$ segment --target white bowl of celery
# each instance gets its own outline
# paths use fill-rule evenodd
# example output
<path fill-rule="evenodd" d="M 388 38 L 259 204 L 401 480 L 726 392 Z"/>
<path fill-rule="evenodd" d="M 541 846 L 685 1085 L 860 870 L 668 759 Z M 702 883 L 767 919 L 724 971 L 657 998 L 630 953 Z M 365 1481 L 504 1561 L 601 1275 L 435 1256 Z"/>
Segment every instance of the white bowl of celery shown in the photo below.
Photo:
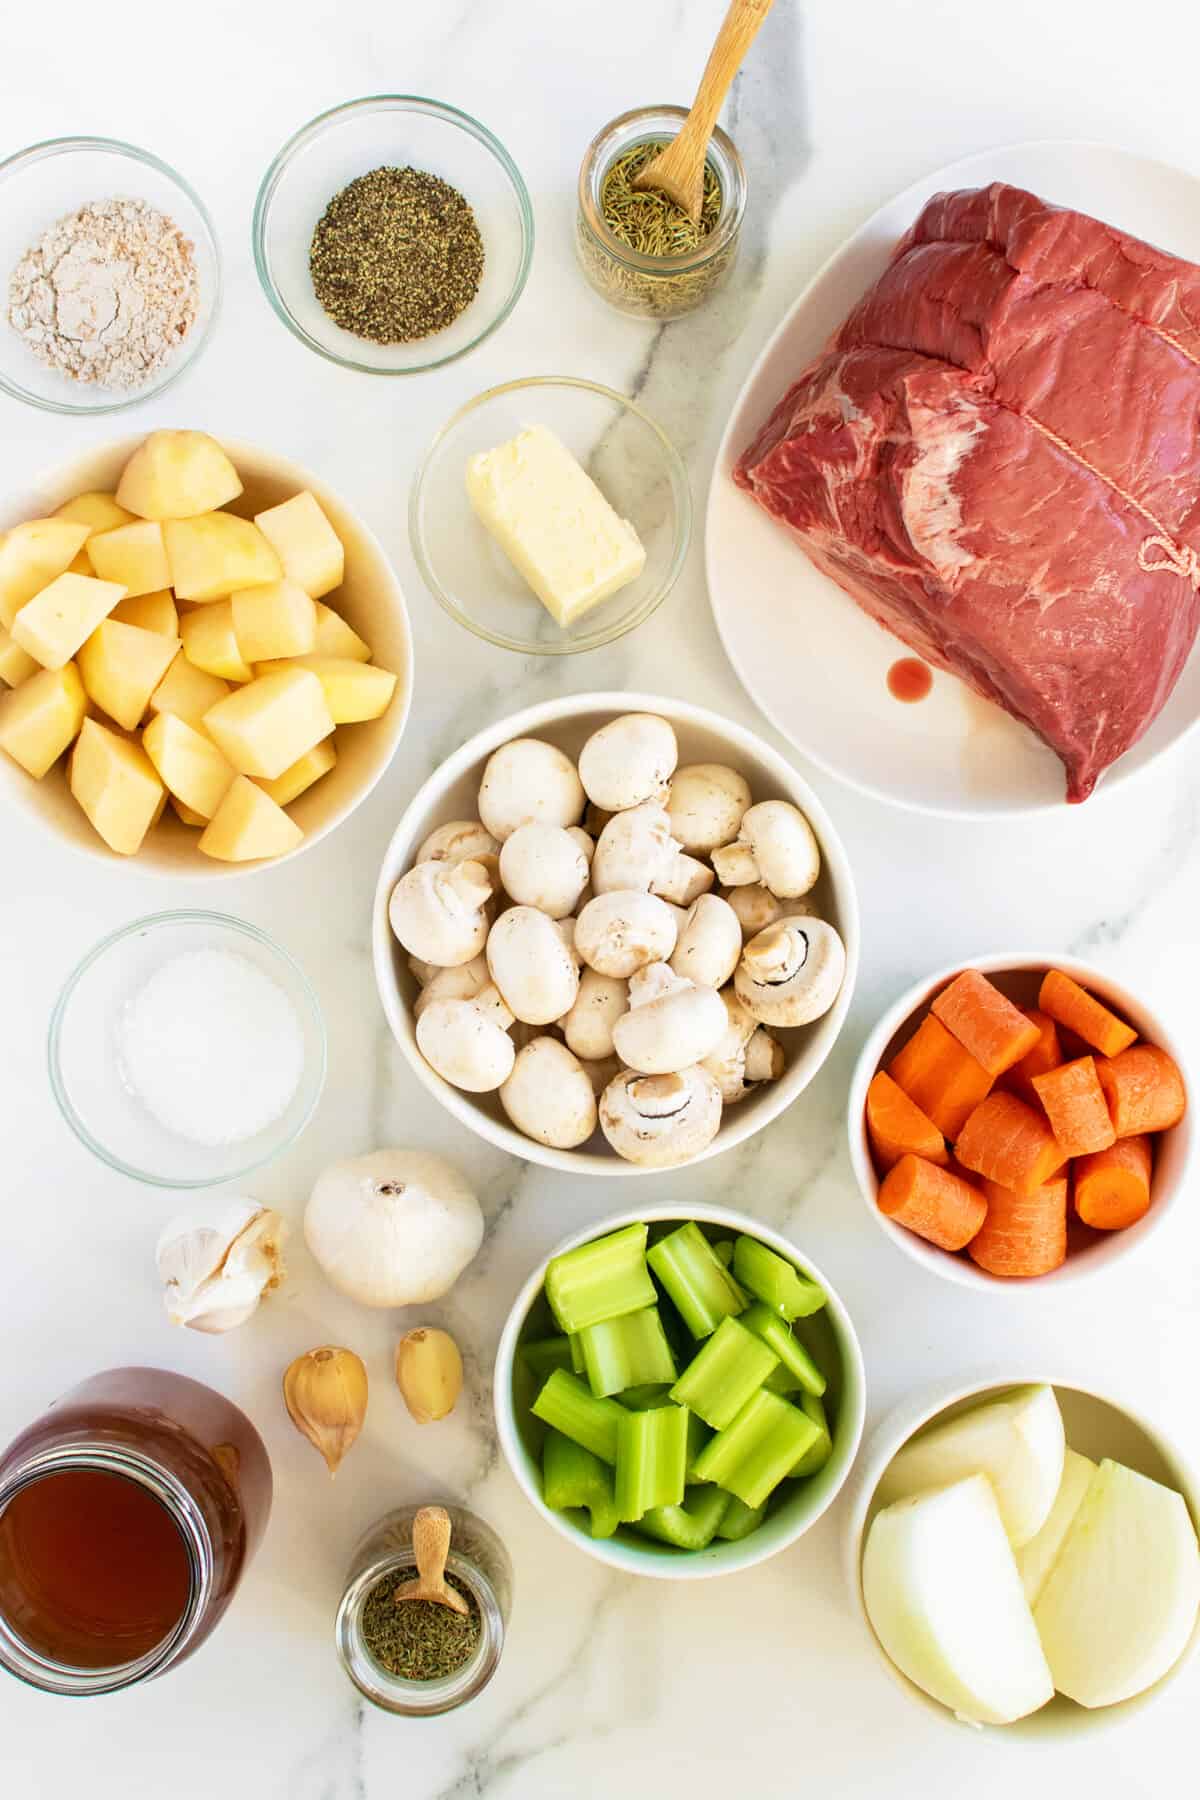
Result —
<path fill-rule="evenodd" d="M 665 1578 L 704 1578 L 748 1567 L 796 1541 L 826 1511 L 847 1477 L 861 1439 L 865 1405 L 863 1360 L 851 1319 L 824 1275 L 783 1236 L 750 1217 L 724 1208 L 676 1205 L 625 1212 L 565 1240 L 524 1284 L 505 1325 L 496 1360 L 494 1393 L 499 1436 L 507 1461 L 531 1502 L 556 1529 L 599 1560 L 629 1572 Z"/>

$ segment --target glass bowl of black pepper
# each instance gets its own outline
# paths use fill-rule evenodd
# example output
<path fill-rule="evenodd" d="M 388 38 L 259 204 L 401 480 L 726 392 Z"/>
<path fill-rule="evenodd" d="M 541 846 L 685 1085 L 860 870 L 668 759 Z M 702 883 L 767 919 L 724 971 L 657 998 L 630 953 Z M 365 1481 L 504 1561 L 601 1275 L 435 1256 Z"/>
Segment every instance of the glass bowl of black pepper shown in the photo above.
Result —
<path fill-rule="evenodd" d="M 456 108 L 415 95 L 360 98 L 324 113 L 299 130 L 275 157 L 260 186 L 253 217 L 253 252 L 263 291 L 280 320 L 309 349 L 344 368 L 375 375 L 412 375 L 450 363 L 476 347 L 508 317 L 524 289 L 533 251 L 533 211 L 526 185 L 506 149 L 480 122 Z"/>

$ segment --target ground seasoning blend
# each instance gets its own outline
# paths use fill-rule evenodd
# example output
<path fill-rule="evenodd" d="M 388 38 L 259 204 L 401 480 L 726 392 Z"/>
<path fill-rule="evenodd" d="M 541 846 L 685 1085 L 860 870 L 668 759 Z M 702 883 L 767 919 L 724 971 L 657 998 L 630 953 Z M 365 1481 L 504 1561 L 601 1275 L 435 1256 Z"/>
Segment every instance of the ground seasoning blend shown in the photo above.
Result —
<path fill-rule="evenodd" d="M 484 244 L 471 206 L 459 191 L 435 175 L 408 167 L 380 167 L 350 182 L 329 203 L 315 229 L 310 250 L 310 271 L 317 300 L 334 323 L 353 334 L 381 345 L 419 340 L 452 325 L 476 297 L 484 269 Z"/>

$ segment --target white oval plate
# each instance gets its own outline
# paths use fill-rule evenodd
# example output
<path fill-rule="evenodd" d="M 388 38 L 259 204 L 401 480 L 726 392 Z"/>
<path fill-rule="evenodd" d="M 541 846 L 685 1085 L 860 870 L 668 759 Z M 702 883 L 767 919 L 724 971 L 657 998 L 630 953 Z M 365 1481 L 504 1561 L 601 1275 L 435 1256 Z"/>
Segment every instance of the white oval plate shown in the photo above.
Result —
<path fill-rule="evenodd" d="M 1064 805 L 1064 773 L 1058 758 L 1026 728 L 946 674 L 935 670 L 929 697 L 911 706 L 891 699 L 886 672 L 907 650 L 810 563 L 796 542 L 731 480 L 731 468 L 786 389 L 883 269 L 895 243 L 933 193 L 1003 180 L 1104 220 L 1181 256 L 1200 262 L 1200 179 L 1175 168 L 1120 149 L 1084 142 L 1037 142 L 977 154 L 942 169 L 906 189 L 865 223 L 824 266 L 788 312 L 748 375 L 722 439 L 709 496 L 706 529 L 707 572 L 714 617 L 727 654 L 748 692 L 775 726 L 823 769 L 876 798 L 916 810 L 962 816 L 1010 815 Z M 1200 718 L 1200 651 L 1194 651 L 1167 704 L 1142 739 L 1103 778 L 1107 788 L 1129 778 L 1182 738 Z"/>

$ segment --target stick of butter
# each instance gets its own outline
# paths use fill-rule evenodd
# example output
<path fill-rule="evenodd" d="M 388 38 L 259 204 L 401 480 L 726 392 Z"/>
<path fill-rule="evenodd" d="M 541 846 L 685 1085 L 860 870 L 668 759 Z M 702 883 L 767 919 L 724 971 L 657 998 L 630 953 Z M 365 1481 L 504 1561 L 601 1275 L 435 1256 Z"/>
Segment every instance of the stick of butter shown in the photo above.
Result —
<path fill-rule="evenodd" d="M 532 426 L 500 446 L 469 458 L 466 477 L 468 496 L 479 519 L 555 620 L 564 628 L 637 577 L 645 565 L 645 550 L 632 524 L 621 519 L 580 464 L 553 433 L 543 426 Z"/>

